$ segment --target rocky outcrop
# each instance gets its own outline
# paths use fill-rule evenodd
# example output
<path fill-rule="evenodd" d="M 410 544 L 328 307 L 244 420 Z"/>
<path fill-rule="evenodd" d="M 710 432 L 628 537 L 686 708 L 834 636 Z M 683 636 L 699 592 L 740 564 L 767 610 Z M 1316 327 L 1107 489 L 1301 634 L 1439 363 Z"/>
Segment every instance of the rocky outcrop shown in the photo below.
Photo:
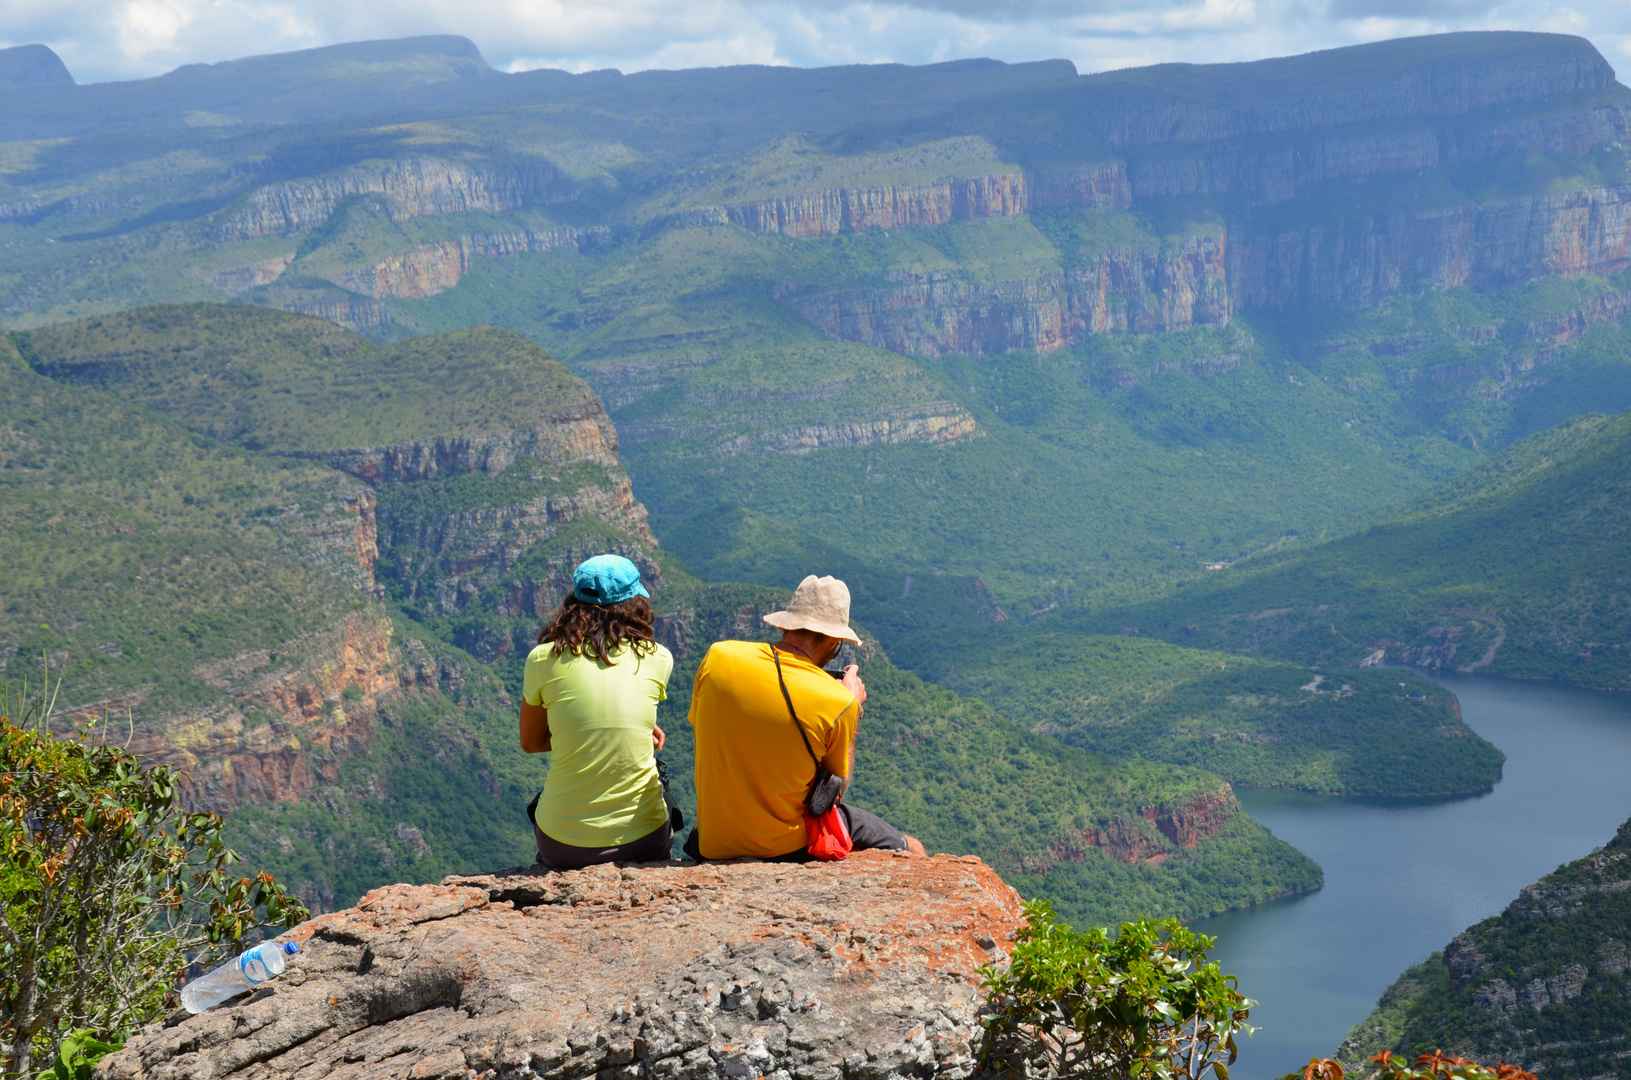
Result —
<path fill-rule="evenodd" d="M 1047 352 L 1066 345 L 1086 334 L 1112 331 L 1156 333 L 1205 325 L 1227 325 L 1232 311 L 1226 274 L 1227 246 L 1222 236 L 1200 233 L 1164 247 L 1105 252 L 1092 265 L 1040 274 L 1033 279 L 986 285 L 954 280 L 945 273 L 892 275 L 893 285 L 794 298 L 792 307 L 831 337 L 879 346 L 910 355 L 992 355 L 1026 349 Z"/>
<path fill-rule="evenodd" d="M 830 424 L 816 424 L 739 436 L 719 445 L 716 452 L 724 457 L 756 454 L 807 454 L 820 449 L 847 448 L 915 442 L 949 443 L 984 435 L 973 417 L 959 410 L 944 415 L 860 420 Z"/>
<path fill-rule="evenodd" d="M 375 446 L 313 451 L 287 451 L 283 455 L 319 460 L 371 484 L 416 482 L 479 473 L 497 476 L 519 460 L 529 458 L 556 465 L 586 462 L 614 468 L 618 464 L 616 434 L 598 402 L 586 394 L 585 400 L 557 410 L 553 415 L 540 417 L 537 427 L 488 435 L 456 435 Z"/>
<path fill-rule="evenodd" d="M 751 423 L 756 430 L 716 441 L 707 452 L 708 456 L 748 456 L 778 454 L 807 454 L 819 449 L 854 448 L 915 442 L 950 443 L 985 435 L 971 415 L 947 402 L 930 403 L 927 411 L 907 412 L 892 416 L 859 417 L 841 422 L 782 427 L 774 415 L 759 418 L 735 417 L 731 423 L 699 424 L 686 420 L 631 421 L 624 426 L 625 436 L 631 444 L 670 439 L 716 439 L 723 433 Z"/>
<path fill-rule="evenodd" d="M 371 892 L 353 909 L 319 917 L 291 932 L 303 947 L 282 976 L 251 994 L 198 1016 L 181 1013 L 142 1031 L 98 1067 L 97 1080 L 272 1080 L 283 1077 L 539 1080 L 670 1078 L 674 1080 L 930 1080 L 971 1076 L 981 1033 L 977 966 L 999 957 L 1021 919 L 1019 896 L 976 859 L 861 851 L 840 864 L 664 864 L 448 879 L 440 886 L 392 886 Z"/>
<path fill-rule="evenodd" d="M 309 298 L 282 297 L 274 299 L 269 305 L 294 314 L 306 315 L 325 320 L 366 336 L 370 331 L 389 325 L 392 320 L 389 312 L 383 304 L 360 297 L 331 297 Z"/>
<path fill-rule="evenodd" d="M 1092 826 L 1076 836 L 1056 838 L 1049 846 L 1048 851 L 1054 863 L 1082 862 L 1093 849 L 1121 862 L 1161 863 L 1181 850 L 1194 850 L 1201 841 L 1219 832 L 1243 812 L 1229 784 L 1225 783 L 1221 788 L 1169 804 L 1141 807 L 1136 815 L 1124 815 Z M 1034 860 L 1024 868 L 1033 873 L 1047 873 L 1046 863 Z"/>
<path fill-rule="evenodd" d="M 413 251 L 390 257 L 365 268 L 343 272 L 337 276 L 336 283 L 350 290 L 379 299 L 389 296 L 411 299 L 422 299 L 454 287 L 468 270 L 474 257 L 505 257 L 527 252 L 541 253 L 566 246 L 582 250 L 607 241 L 611 231 L 603 226 L 585 229 L 528 230 L 465 236 L 458 239 L 423 245 Z"/>
<path fill-rule="evenodd" d="M 217 273 L 209 278 L 210 285 L 229 296 L 235 297 L 251 290 L 274 282 L 286 271 L 294 259 L 294 255 L 285 255 L 238 268 Z"/>
<path fill-rule="evenodd" d="M 696 228 L 735 224 L 757 233 L 807 237 L 1017 216 L 1042 208 L 1123 209 L 1130 205 L 1131 191 L 1123 162 L 1116 161 L 1067 172 L 1036 174 L 1013 171 L 966 177 L 951 177 L 924 184 L 839 188 L 785 195 L 740 204 L 687 209 L 655 219 L 644 229 L 647 236 L 669 229 Z"/>
<path fill-rule="evenodd" d="M 328 175 L 281 182 L 254 190 L 234 209 L 223 213 L 212 231 L 216 240 L 230 241 L 307 232 L 326 221 L 344 198 L 376 193 L 386 197 L 392 220 L 402 221 L 415 216 L 518 209 L 529 203 L 547 203 L 569 195 L 572 186 L 546 165 L 489 169 L 431 157 L 412 157 L 399 160 L 368 163 Z"/>
<path fill-rule="evenodd" d="M 163 715 L 134 729 L 131 747 L 143 760 L 168 763 L 184 771 L 183 797 L 190 806 L 225 811 L 246 803 L 297 801 L 316 784 L 332 781 L 340 759 L 371 742 L 377 698 L 398 688 L 398 666 L 393 653 L 391 620 L 377 606 L 368 606 L 328 627 L 278 645 L 205 664 L 192 674 L 224 694 L 223 704 L 178 715 Z"/>
<path fill-rule="evenodd" d="M 1596 188 L 1379 218 L 1365 217 L 1326 221 L 1301 230 L 1271 235 L 1231 228 L 1228 244 L 1228 278 L 1230 298 L 1239 307 L 1285 308 L 1320 303 L 1370 308 L 1408 288 L 1509 287 L 1550 275 L 1611 274 L 1631 267 L 1631 187 Z"/>

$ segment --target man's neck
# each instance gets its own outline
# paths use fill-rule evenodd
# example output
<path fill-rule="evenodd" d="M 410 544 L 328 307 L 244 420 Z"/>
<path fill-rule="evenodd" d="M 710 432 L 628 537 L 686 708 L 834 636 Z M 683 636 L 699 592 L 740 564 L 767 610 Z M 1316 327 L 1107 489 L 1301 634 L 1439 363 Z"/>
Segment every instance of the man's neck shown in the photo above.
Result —
<path fill-rule="evenodd" d="M 822 667 L 821 661 L 802 645 L 794 641 L 784 640 L 775 644 L 775 648 L 795 654 L 804 658 L 817 667 Z"/>

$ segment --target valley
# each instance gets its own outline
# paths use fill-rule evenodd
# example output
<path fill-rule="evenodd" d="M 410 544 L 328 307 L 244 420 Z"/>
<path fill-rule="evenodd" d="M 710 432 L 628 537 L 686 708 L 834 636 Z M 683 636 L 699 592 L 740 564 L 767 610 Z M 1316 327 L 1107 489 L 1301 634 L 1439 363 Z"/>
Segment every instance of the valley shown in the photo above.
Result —
<path fill-rule="evenodd" d="M 1631 434 L 1631 92 L 1584 37 L 1482 31 L 1428 36 L 1234 65 L 1171 64 L 1084 75 L 1067 62 L 501 73 L 457 36 L 360 43 L 190 67 L 138 82 L 75 85 L 36 51 L 1 50 L 0 151 L 0 681 L 57 679 L 61 720 L 100 719 L 143 757 L 183 767 L 188 805 L 225 813 L 233 844 L 319 911 L 339 910 L 376 885 L 493 871 L 531 859 L 526 806 L 547 770 L 514 736 L 522 662 L 583 557 L 616 551 L 640 566 L 676 665 L 661 715 L 679 805 L 694 810 L 687 684 L 711 641 L 769 634 L 761 621 L 812 570 L 849 581 L 869 689 L 853 797 L 944 852 L 978 855 L 1024 896 L 1045 898 L 1078 927 L 1166 915 L 1242 926 L 1322 889 L 1327 872 L 1270 820 L 1276 806 L 1495 807 L 1539 751 L 1532 735 L 1465 716 L 1454 678 L 1501 676 L 1607 690 L 1631 689 L 1624 470 Z M 1364 1047 L 1446 1040 L 1544 1058 L 1549 1019 L 1484 1008 L 1432 959 L 1385 998 Z M 1469 932 L 1495 953 L 1531 932 L 1505 917 Z M 1523 979 L 1556 977 L 1523 952 Z"/>

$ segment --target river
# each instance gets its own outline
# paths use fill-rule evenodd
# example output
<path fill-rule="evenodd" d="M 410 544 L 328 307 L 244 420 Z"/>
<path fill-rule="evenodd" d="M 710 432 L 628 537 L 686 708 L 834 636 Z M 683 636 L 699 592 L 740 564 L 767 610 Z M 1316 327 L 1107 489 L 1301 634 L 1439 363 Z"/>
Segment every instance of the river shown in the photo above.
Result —
<path fill-rule="evenodd" d="M 1426 958 L 1467 926 L 1503 909 L 1524 885 L 1607 842 L 1631 812 L 1631 696 L 1477 676 L 1439 675 L 1434 678 L 1459 696 L 1466 722 L 1508 755 L 1502 778 L 1488 795 L 1448 800 L 1346 799 L 1242 788 L 1238 797 L 1251 816 L 1320 863 L 1326 874 L 1321 891 L 1199 921 L 1193 927 L 1219 940 L 1213 956 L 1239 979 L 1242 992 L 1260 1002 L 1251 1019 L 1263 1029 L 1243 1044 L 1235 1080 L 1269 1080 L 1333 1052 L 1351 1027 L 1368 1015 L 1381 993 L 1407 967 Z"/>

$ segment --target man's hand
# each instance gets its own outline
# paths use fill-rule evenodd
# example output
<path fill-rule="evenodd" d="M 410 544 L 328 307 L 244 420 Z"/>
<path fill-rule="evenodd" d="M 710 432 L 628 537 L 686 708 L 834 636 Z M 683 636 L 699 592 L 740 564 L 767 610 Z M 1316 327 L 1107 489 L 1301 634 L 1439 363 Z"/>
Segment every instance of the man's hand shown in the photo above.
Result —
<path fill-rule="evenodd" d="M 858 673 L 858 665 L 847 665 L 841 682 L 855 697 L 858 704 L 863 705 L 867 698 L 866 688 Z"/>
<path fill-rule="evenodd" d="M 664 748 L 666 741 L 666 734 L 660 726 L 654 725 L 652 736 L 654 747 L 654 751 L 660 751 Z"/>

